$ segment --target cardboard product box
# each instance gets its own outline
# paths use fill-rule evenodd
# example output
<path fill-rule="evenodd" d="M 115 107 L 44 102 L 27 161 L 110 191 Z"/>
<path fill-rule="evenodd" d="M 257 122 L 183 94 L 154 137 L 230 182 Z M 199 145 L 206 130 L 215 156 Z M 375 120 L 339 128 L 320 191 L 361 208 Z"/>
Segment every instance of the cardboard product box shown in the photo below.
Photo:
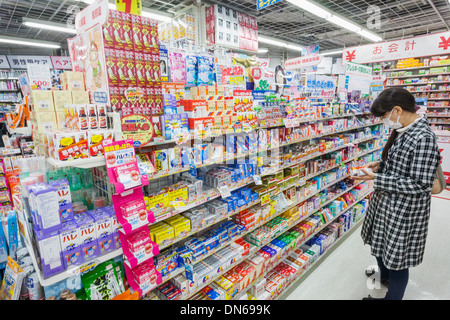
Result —
<path fill-rule="evenodd" d="M 72 103 L 75 104 L 88 104 L 90 103 L 89 92 L 87 91 L 77 91 L 73 92 L 73 91 L 71 92 L 72 96 Z"/>
<path fill-rule="evenodd" d="M 58 127 L 56 113 L 54 112 L 40 112 L 35 114 L 35 122 L 38 134 L 39 133 L 43 133 L 46 131 L 50 131 L 57 130 Z"/>
<path fill-rule="evenodd" d="M 64 111 L 64 106 L 68 104 L 72 104 L 73 103 L 72 98 L 72 92 L 67 90 L 60 90 L 62 91 L 57 90 L 53 90 L 52 93 L 53 99 L 53 103 L 55 111 L 58 112 Z"/>
<path fill-rule="evenodd" d="M 85 91 L 85 85 L 84 76 L 82 72 L 66 71 L 61 75 L 61 82 L 62 90 L 81 91 Z"/>
<path fill-rule="evenodd" d="M 143 35 L 142 29 L 143 29 L 141 18 L 141 16 L 131 14 L 131 18 L 132 28 L 132 32 L 133 38 L 132 36 L 133 44 L 133 50 L 136 52 L 141 52 L 144 50 Z"/>
<path fill-rule="evenodd" d="M 108 79 L 108 83 L 111 85 L 117 85 L 119 84 L 118 61 L 116 55 L 116 49 L 112 48 L 105 48 L 105 52 L 106 68 Z"/>
<path fill-rule="evenodd" d="M 120 12 L 121 17 L 120 20 L 121 21 L 119 34 L 120 33 L 123 37 L 122 36 L 123 44 L 123 48 L 127 50 L 133 50 L 134 48 L 132 33 L 132 21 L 131 16 L 133 16 L 129 13 L 124 12 Z"/>
<path fill-rule="evenodd" d="M 147 80 L 145 74 L 146 73 L 144 56 L 145 54 L 141 52 L 134 52 L 135 69 L 136 79 L 136 83 L 140 86 L 145 87 L 147 84 Z"/>
<path fill-rule="evenodd" d="M 36 113 L 43 112 L 54 112 L 55 110 L 53 99 L 52 91 L 48 90 L 32 90 L 31 93 L 31 102 L 33 105 L 33 109 Z"/>
<path fill-rule="evenodd" d="M 114 28 L 114 20 L 113 11 L 116 11 L 114 10 L 110 10 L 106 22 L 103 26 L 103 39 L 104 47 L 107 48 L 113 48 L 117 46 L 116 43 L 114 33 L 115 29 Z"/>

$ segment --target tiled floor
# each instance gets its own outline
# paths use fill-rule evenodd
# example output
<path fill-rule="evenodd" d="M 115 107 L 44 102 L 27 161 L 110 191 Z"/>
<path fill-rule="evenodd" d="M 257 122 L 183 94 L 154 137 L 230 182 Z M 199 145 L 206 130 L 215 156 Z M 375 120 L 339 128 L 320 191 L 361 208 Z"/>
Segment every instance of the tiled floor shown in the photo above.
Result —
<path fill-rule="evenodd" d="M 375 259 L 370 254 L 370 248 L 363 245 L 360 234 L 361 225 L 353 233 L 324 258 L 313 272 L 308 276 L 287 296 L 286 300 L 358 300 L 369 294 L 374 297 L 383 298 L 386 292 L 385 287 L 377 288 L 368 280 L 364 273 L 365 268 L 376 263 Z M 450 191 L 446 191 L 437 198 L 433 198 L 430 223 L 424 260 L 422 264 L 410 270 L 410 276 L 408 286 L 405 293 L 404 300 L 450 300 L 450 200 L 440 198 L 450 199 Z"/>

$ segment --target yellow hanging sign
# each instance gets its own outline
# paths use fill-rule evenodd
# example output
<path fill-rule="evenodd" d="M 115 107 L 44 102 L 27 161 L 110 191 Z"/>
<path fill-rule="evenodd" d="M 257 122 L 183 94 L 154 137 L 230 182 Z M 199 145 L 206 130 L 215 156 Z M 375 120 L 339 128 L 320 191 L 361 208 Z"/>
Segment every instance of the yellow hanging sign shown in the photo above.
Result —
<path fill-rule="evenodd" d="M 132 14 L 141 16 L 142 8 L 142 0 L 116 0 L 116 10 Z"/>

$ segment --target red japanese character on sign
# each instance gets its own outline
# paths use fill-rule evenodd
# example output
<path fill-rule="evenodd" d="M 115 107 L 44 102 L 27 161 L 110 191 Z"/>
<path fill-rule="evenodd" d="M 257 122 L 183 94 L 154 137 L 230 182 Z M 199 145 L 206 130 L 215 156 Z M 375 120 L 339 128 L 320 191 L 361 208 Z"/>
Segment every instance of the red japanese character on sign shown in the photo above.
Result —
<path fill-rule="evenodd" d="M 413 41 L 407 41 L 406 44 L 405 51 L 414 50 L 414 47 L 416 43 L 413 39 Z"/>
<path fill-rule="evenodd" d="M 443 48 L 441 49 L 447 50 L 450 46 L 450 36 L 447 40 L 443 35 L 441 38 L 440 36 L 441 42 L 439 44 L 439 48 Z"/>
<path fill-rule="evenodd" d="M 80 21 L 80 26 L 84 26 L 86 23 L 86 18 L 84 17 L 82 17 Z"/>
<path fill-rule="evenodd" d="M 382 47 L 376 46 L 373 52 L 374 55 L 377 55 L 382 53 Z"/>
<path fill-rule="evenodd" d="M 351 62 L 352 61 L 356 58 L 356 50 L 351 51 L 353 52 L 347 51 L 347 53 L 346 60 Z"/>
<path fill-rule="evenodd" d="M 396 43 L 394 43 L 390 45 L 389 44 L 388 51 L 389 49 L 389 53 L 393 53 L 398 52 L 398 47 L 400 46 Z"/>

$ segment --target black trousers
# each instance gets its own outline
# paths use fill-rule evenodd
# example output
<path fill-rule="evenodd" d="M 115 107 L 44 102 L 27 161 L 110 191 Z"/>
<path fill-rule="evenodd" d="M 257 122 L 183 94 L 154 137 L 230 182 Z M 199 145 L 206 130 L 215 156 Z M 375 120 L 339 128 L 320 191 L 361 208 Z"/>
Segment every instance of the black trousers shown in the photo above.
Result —
<path fill-rule="evenodd" d="M 388 291 L 384 299 L 387 300 L 402 300 L 409 280 L 409 270 L 408 268 L 401 270 L 390 270 L 386 268 L 382 261 L 381 257 L 376 257 L 377 263 L 380 270 L 380 280 L 389 280 L 389 284 Z"/>

